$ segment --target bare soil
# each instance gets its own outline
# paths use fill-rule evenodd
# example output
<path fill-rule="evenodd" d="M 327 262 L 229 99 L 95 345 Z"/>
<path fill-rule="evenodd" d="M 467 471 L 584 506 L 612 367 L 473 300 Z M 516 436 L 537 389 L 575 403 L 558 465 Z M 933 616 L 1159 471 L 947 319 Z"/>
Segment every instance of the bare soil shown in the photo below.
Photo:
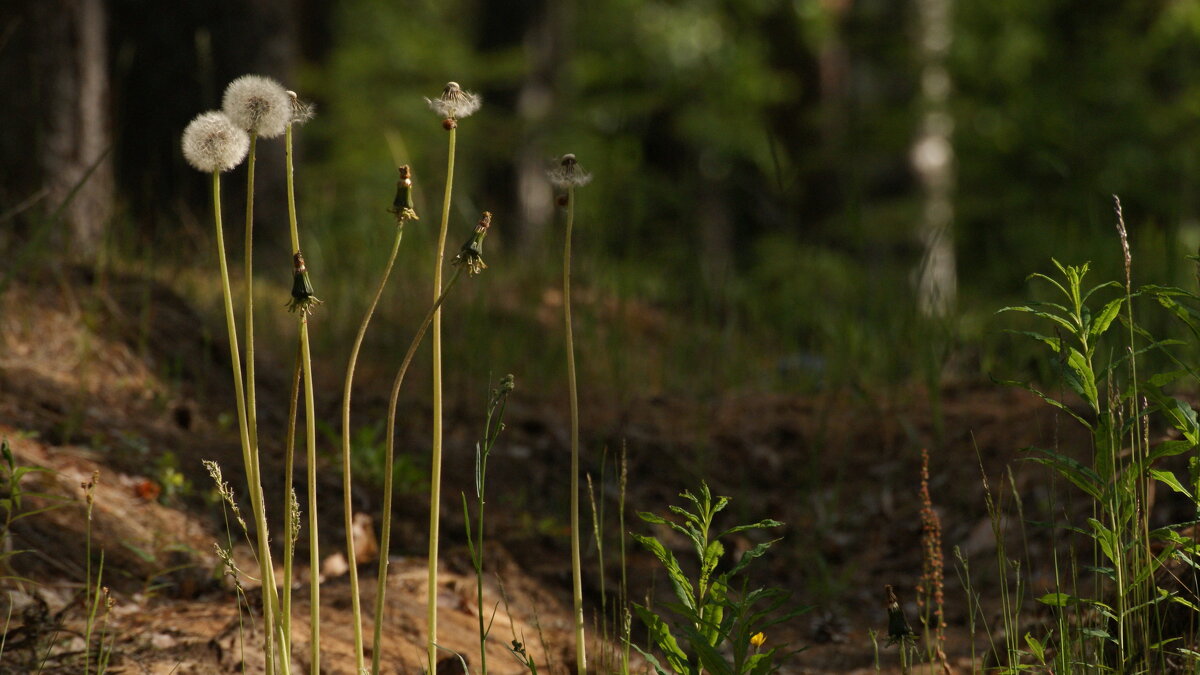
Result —
<path fill-rule="evenodd" d="M 206 325 L 182 298 L 152 281 L 68 272 L 9 285 L 0 295 L 0 437 L 9 439 L 18 464 L 49 468 L 25 477 L 22 510 L 55 507 L 13 522 L 6 546 L 24 552 L 8 557 L 5 637 L 0 672 L 79 672 L 83 658 L 84 586 L 100 567 L 114 603 L 97 624 L 112 652 L 109 673 L 262 672 L 255 611 L 240 603 L 213 550 L 229 534 L 200 459 L 217 460 L 237 492 L 245 494 L 238 441 L 230 423 L 223 329 Z M 996 583 L 995 541 L 983 498 L 985 474 L 999 501 L 1014 490 L 1033 503 L 1046 495 L 1046 470 L 1021 462 L 1004 472 L 1024 445 L 1072 445 L 1074 431 L 1032 396 L 988 383 L 959 383 L 932 395 L 919 388 L 797 396 L 739 392 L 713 399 L 626 395 L 621 405 L 585 392 L 583 430 L 598 502 L 605 510 L 604 572 L 590 544 L 585 592 L 590 609 L 601 606 L 601 579 L 610 603 L 621 579 L 617 514 L 621 491 L 615 468 L 623 447 L 627 461 L 626 530 L 651 532 L 634 511 L 661 511 L 704 478 L 718 494 L 731 495 L 730 521 L 783 520 L 782 541 L 753 570 L 754 583 L 783 586 L 814 610 L 771 633 L 768 644 L 804 648 L 783 670 L 792 673 L 875 672 L 871 631 L 886 632 L 883 585 L 895 585 L 914 625 L 921 557 L 918 489 L 921 447 L 932 451 L 931 494 L 942 524 L 947 566 L 946 605 L 950 663 L 959 673 L 972 671 L 966 603 L 954 570 L 954 546 L 970 561 L 974 583 L 985 593 Z M 498 607 L 487 657 L 490 672 L 522 673 L 505 645 L 521 639 L 546 672 L 570 672 L 569 558 L 565 479 L 567 436 L 565 402 L 522 390 L 509 407 L 508 429 L 493 458 L 489 479 L 487 608 Z M 470 490 L 478 411 L 452 402 L 448 424 L 439 643 L 477 663 L 477 617 L 458 492 Z M 420 673 L 424 652 L 426 495 L 419 487 L 401 494 L 396 506 L 385 631 L 385 672 Z M 340 473 L 330 446 L 320 462 L 321 557 L 331 563 L 321 587 L 322 673 L 352 673 L 352 634 L 347 575 L 335 565 L 343 542 Z M 650 558 L 629 540 L 626 559 L 631 598 L 665 597 L 666 584 Z M 282 438 L 288 382 L 276 375 L 260 384 L 263 438 Z M 307 672 L 308 568 L 301 566 L 293 597 L 296 672 Z M 403 403 L 402 451 L 418 455 L 426 434 L 427 407 L 415 393 Z M 264 440 L 265 488 L 275 522 L 284 498 L 282 448 Z M 356 419 L 368 419 L 380 409 L 386 387 L 368 368 L 356 396 Z M 379 520 L 376 492 L 366 484 L 356 486 L 355 507 Z M 376 563 L 360 567 L 369 634 Z M 338 388 L 328 388 L 319 404 L 326 419 L 337 420 Z M 81 485 L 99 473 L 90 522 Z M 879 645 L 883 670 L 895 670 L 896 650 Z M 257 569 L 244 545 L 237 546 L 241 569 Z M 307 534 L 301 533 L 296 560 L 308 561 Z M 756 544 L 755 534 L 732 542 L 734 551 Z M 657 531 L 685 559 L 683 543 Z M 256 591 L 250 578 L 243 580 L 252 607 Z M 1047 580 L 1033 573 L 1027 581 L 1035 589 Z M 634 640 L 643 644 L 645 631 L 635 625 Z M 333 383 L 339 373 L 318 374 Z"/>

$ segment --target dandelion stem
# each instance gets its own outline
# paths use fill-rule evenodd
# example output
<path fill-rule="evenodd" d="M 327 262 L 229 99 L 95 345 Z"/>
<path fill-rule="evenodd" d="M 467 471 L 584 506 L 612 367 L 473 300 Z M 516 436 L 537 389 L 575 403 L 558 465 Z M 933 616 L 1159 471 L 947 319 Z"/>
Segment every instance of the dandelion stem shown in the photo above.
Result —
<path fill-rule="evenodd" d="M 432 428 L 430 511 L 427 592 L 427 625 L 428 641 L 427 646 L 428 666 L 431 672 L 436 667 L 438 553 L 439 547 L 440 501 L 443 434 L 441 322 L 440 309 L 435 309 L 432 318 Z M 442 272 L 453 186 L 456 140 L 456 127 L 448 129 L 448 150 L 447 173 L 434 269 L 433 297 L 436 301 L 442 292 Z"/>
<path fill-rule="evenodd" d="M 218 172 L 213 172 L 213 196 L 215 229 L 226 319 L 236 406 L 238 415 L 239 433 L 257 534 L 258 554 L 264 605 L 263 619 L 264 633 L 268 641 L 268 647 L 265 651 L 269 672 L 273 672 L 273 650 L 270 645 L 274 638 L 274 603 L 275 589 L 268 545 L 265 513 L 263 507 L 261 490 L 255 489 L 258 481 L 248 429 L 245 392 L 243 384 L 235 318 L 224 242 L 220 203 L 220 180 Z"/>
<path fill-rule="evenodd" d="M 385 601 L 392 511 L 396 414 L 400 389 L 404 378 L 418 347 L 449 292 L 458 281 L 464 268 L 459 267 L 427 313 L 411 343 L 397 372 L 392 386 L 387 416 L 386 449 L 384 473 L 384 489 L 380 543 L 380 550 L 374 620 L 372 674 L 378 675 L 382 648 L 382 630 Z"/>
<path fill-rule="evenodd" d="M 282 512 L 285 516 L 285 537 L 283 553 L 283 575 L 280 611 L 285 650 L 290 652 L 291 644 L 291 608 L 294 559 L 294 546 L 297 536 L 293 528 L 292 510 L 293 506 L 294 457 L 295 437 L 299 391 L 301 382 L 303 349 L 298 343 L 289 400 L 289 409 L 285 443 L 284 503 Z"/>
<path fill-rule="evenodd" d="M 350 413 L 353 377 L 360 349 L 367 329 L 390 275 L 403 235 L 403 224 L 398 224 L 391 252 L 376 293 L 364 317 L 353 344 L 346 372 L 343 395 L 342 420 L 342 445 L 343 501 L 346 535 L 346 554 L 349 569 L 354 627 L 356 673 L 361 673 L 364 666 L 362 620 L 356 559 L 353 537 L 353 524 Z M 386 550 L 381 554 L 386 556 Z"/>
<path fill-rule="evenodd" d="M 570 505 L 571 555 L 573 590 L 573 607 L 576 648 L 577 672 L 586 674 L 586 651 L 582 593 L 579 523 L 579 424 L 576 371 L 574 349 L 570 294 L 571 250 L 574 209 L 574 186 L 567 188 L 567 215 L 564 251 L 563 292 L 564 319 L 567 351 L 567 363 L 570 415 Z"/>
<path fill-rule="evenodd" d="M 308 523 L 310 542 L 310 665 L 312 675 L 318 675 L 320 667 L 320 591 L 318 571 L 320 567 L 319 538 L 316 486 L 316 418 L 307 311 L 300 309 L 299 337 L 300 361 L 302 367 L 305 392 Z M 294 181 L 293 126 L 290 122 L 286 128 L 285 144 L 288 208 L 290 232 L 293 256 L 300 252 Z M 287 494 L 292 494 L 290 480 L 285 487 Z M 287 521 L 291 522 L 289 509 Z M 295 418 L 293 414 L 292 421 L 293 429 Z M 290 645 L 290 631 L 287 639 Z M 290 628 L 290 616 L 287 622 Z"/>

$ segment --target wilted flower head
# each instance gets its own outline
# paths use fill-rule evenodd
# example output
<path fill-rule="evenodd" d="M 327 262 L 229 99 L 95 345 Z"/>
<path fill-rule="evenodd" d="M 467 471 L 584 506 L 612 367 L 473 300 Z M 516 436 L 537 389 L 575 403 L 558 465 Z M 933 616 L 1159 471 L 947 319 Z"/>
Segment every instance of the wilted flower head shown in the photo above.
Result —
<path fill-rule="evenodd" d="M 482 258 L 482 243 L 491 225 L 492 216 L 490 212 L 485 211 L 475 228 L 472 238 L 463 245 L 459 253 L 451 262 L 455 265 L 465 265 L 468 273 L 472 275 L 477 274 L 487 267 Z"/>
<path fill-rule="evenodd" d="M 300 100 L 294 91 L 289 90 L 285 93 L 289 96 L 291 104 L 291 115 L 288 123 L 295 125 L 303 125 L 312 119 L 315 115 L 315 105 L 311 103 Z"/>
<path fill-rule="evenodd" d="M 311 314 L 316 305 L 323 303 L 316 297 L 309 278 L 304 258 L 301 252 L 297 251 L 294 255 L 294 278 L 292 292 L 292 298 L 287 305 L 289 312 L 300 312 L 305 315 Z"/>
<path fill-rule="evenodd" d="M 228 171 L 239 165 L 246 156 L 249 146 L 249 138 L 246 132 L 234 124 L 224 112 L 210 111 L 197 116 L 185 129 L 182 138 L 182 149 L 185 159 L 197 170 L 208 173 Z"/>
<path fill-rule="evenodd" d="M 455 120 L 467 117 L 477 111 L 481 105 L 481 97 L 476 94 L 462 90 L 459 84 L 455 82 L 448 82 L 441 96 L 434 99 L 426 99 L 430 108 L 441 117 L 450 120 Z"/>
<path fill-rule="evenodd" d="M 885 585 L 886 603 L 888 618 L 888 645 L 909 642 L 915 639 L 915 634 L 907 620 L 903 610 L 891 585 Z"/>
<path fill-rule="evenodd" d="M 272 138 L 283 134 L 293 114 L 291 98 L 283 87 L 273 79 L 257 75 L 245 75 L 228 84 L 224 94 L 222 108 L 234 123 L 247 131 L 264 138 Z"/>
<path fill-rule="evenodd" d="M 396 186 L 396 192 L 393 200 L 393 204 L 389 211 L 395 215 L 398 224 L 406 220 L 419 220 L 413 206 L 413 185 L 411 168 L 407 165 L 398 167 L 399 177 Z"/>
<path fill-rule="evenodd" d="M 560 188 L 569 188 L 583 186 L 590 182 L 592 175 L 579 166 L 574 154 L 565 154 L 561 159 L 558 166 L 548 172 L 548 177 L 552 184 Z"/>

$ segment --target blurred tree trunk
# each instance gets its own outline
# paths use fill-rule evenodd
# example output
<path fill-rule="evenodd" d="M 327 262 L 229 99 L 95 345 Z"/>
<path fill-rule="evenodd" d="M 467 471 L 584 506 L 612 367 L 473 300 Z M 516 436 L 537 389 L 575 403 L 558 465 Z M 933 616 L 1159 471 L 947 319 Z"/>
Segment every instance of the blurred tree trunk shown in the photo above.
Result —
<path fill-rule="evenodd" d="M 953 311 L 956 301 L 957 282 L 953 232 L 955 172 L 952 140 L 953 120 L 947 106 L 952 84 L 946 66 L 946 59 L 953 36 L 951 17 L 953 0 L 918 0 L 918 53 L 921 59 L 920 95 L 923 111 L 918 134 L 911 153 L 912 162 L 924 189 L 924 204 L 918 235 L 923 253 L 918 272 L 918 306 L 923 314 L 930 317 L 944 317 Z"/>
<path fill-rule="evenodd" d="M 18 102 L 4 114 L 3 127 L 13 135 L 3 143 L 5 178 L 14 180 L 5 190 L 5 198 L 39 196 L 38 208 L 24 212 L 24 228 L 36 223 L 56 228 L 45 241 L 66 248 L 76 259 L 89 260 L 99 252 L 113 208 L 114 175 L 111 155 L 112 137 L 109 107 L 110 83 L 108 74 L 107 13 L 103 0 L 36 0 L 8 5 L 3 14 L 7 46 L 0 77 L 5 83 L 6 99 Z M 57 215 L 60 219 L 49 224 L 43 217 Z"/>

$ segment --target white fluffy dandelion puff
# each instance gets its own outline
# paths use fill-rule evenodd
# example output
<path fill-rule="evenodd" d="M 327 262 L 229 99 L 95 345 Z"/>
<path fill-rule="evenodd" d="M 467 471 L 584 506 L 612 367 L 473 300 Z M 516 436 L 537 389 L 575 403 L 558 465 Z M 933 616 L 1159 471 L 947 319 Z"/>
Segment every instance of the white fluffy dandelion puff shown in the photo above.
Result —
<path fill-rule="evenodd" d="M 270 78 L 257 75 L 245 75 L 231 82 L 225 90 L 222 106 L 225 113 L 240 127 L 263 138 L 272 138 L 282 135 L 293 115 L 292 99 L 282 85 Z"/>
<path fill-rule="evenodd" d="M 482 100 L 479 95 L 463 90 L 457 82 L 448 82 L 441 96 L 434 99 L 426 99 L 429 106 L 435 113 L 444 118 L 454 120 L 464 118 L 474 113 L 480 108 Z"/>
<path fill-rule="evenodd" d="M 286 92 L 290 98 L 291 110 L 290 123 L 294 125 L 303 125 L 312 119 L 315 115 L 315 104 L 300 100 L 296 92 L 290 90 Z"/>
<path fill-rule="evenodd" d="M 182 149 L 185 159 L 197 170 L 207 173 L 229 171 L 241 163 L 247 154 L 249 146 L 249 138 L 246 132 L 233 123 L 225 113 L 217 111 L 210 111 L 197 116 L 186 128 L 182 137 Z"/>
<path fill-rule="evenodd" d="M 590 173 L 582 169 L 579 165 L 574 154 L 565 154 L 561 159 L 558 166 L 548 172 L 548 178 L 553 185 L 560 188 L 580 187 L 590 182 L 592 177 Z"/>

